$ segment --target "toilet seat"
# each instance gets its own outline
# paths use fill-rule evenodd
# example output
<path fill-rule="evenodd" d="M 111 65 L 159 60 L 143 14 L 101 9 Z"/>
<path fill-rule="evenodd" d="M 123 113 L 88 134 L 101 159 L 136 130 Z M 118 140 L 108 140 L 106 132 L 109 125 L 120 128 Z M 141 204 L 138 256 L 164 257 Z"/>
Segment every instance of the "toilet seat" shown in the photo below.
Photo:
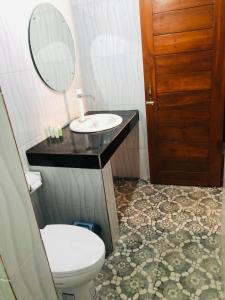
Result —
<path fill-rule="evenodd" d="M 70 279 L 81 276 L 85 273 L 93 273 L 103 263 L 105 256 L 105 246 L 102 240 L 94 233 L 84 228 L 70 225 L 63 225 L 48 225 L 43 229 L 41 231 L 41 235 L 44 243 L 50 266 L 53 275 L 54 281 L 58 279 Z"/>

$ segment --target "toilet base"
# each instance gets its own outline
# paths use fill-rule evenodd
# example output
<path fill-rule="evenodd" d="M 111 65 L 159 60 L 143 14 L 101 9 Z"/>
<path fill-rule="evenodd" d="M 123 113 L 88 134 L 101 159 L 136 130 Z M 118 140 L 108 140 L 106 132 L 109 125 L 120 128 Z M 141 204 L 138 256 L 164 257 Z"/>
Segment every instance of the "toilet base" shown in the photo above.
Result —
<path fill-rule="evenodd" d="M 95 288 L 93 281 L 92 281 L 78 287 L 74 289 L 56 289 L 57 291 L 57 295 L 59 300 L 97 300 L 99 299 L 98 294 Z"/>

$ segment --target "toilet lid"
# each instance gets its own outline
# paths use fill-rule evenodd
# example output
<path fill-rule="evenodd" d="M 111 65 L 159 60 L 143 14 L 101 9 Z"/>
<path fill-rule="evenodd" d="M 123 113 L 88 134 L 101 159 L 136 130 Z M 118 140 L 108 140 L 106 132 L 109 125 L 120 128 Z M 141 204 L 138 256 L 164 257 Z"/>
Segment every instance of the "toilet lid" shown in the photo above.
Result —
<path fill-rule="evenodd" d="M 87 229 L 76 226 L 68 225 L 48 225 L 43 229 L 41 231 L 41 235 L 44 243 L 50 266 L 52 273 L 68 273 L 85 270 L 96 264 L 105 254 L 105 246 L 102 240 L 95 234 Z"/>

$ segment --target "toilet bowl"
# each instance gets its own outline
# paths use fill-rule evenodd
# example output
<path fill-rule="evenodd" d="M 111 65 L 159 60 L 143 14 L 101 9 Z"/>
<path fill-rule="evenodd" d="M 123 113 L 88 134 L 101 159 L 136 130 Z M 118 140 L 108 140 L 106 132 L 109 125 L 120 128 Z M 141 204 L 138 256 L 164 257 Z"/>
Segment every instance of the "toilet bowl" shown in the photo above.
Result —
<path fill-rule="evenodd" d="M 93 280 L 101 269 L 103 265 L 105 257 L 105 246 L 102 240 L 95 234 L 87 229 L 76 226 L 68 225 L 58 225 L 48 225 L 40 231 L 46 251 L 58 296 L 59 300 L 90 300 L 97 299 L 97 297 L 93 283 Z"/>

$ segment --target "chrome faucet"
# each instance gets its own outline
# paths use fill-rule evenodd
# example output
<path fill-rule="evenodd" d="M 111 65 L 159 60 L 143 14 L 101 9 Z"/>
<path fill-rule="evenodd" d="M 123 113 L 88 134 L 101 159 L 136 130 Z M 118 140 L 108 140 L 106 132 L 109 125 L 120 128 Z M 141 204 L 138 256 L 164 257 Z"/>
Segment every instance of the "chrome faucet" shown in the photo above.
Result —
<path fill-rule="evenodd" d="M 85 119 L 84 108 L 83 98 L 92 98 L 90 99 L 95 100 L 95 97 L 93 95 L 89 94 L 83 94 L 81 89 L 77 89 L 76 92 L 77 99 L 79 100 L 80 110 L 80 115 L 79 120 L 80 122 L 84 122 L 88 119 L 86 117 Z"/>

